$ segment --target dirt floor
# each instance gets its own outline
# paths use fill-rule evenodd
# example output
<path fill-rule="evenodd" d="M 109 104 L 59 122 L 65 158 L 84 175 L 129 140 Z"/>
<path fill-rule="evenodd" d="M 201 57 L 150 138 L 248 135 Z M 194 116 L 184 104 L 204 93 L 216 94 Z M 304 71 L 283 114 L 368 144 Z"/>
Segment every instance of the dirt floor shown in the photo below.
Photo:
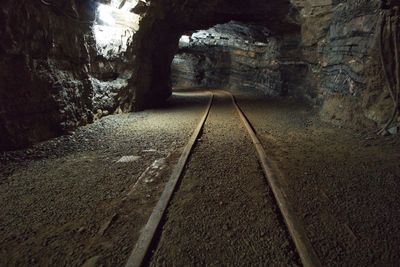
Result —
<path fill-rule="evenodd" d="M 79 129 L 73 134 L 42 143 L 30 149 L 0 154 L 0 266 L 122 266 L 127 259 L 162 190 L 171 170 L 204 110 L 209 97 L 198 93 L 194 95 L 181 91 L 159 109 L 139 113 L 108 116 L 91 125 Z M 308 235 L 324 266 L 398 266 L 400 253 L 400 140 L 399 136 L 379 137 L 370 132 L 363 132 L 340 128 L 321 122 L 316 109 L 288 99 L 269 100 L 253 96 L 240 95 L 238 103 L 255 127 L 269 156 L 273 158 L 281 173 L 286 193 L 294 210 L 302 220 Z M 253 147 L 233 109 L 224 99 L 216 98 L 218 105 L 213 107 L 203 136 L 196 147 L 179 190 L 175 196 L 152 261 L 152 265 L 241 265 L 245 263 L 257 265 L 299 265 L 298 258 L 259 167 Z"/>
<path fill-rule="evenodd" d="M 229 96 L 221 93 L 217 93 L 204 128 L 204 132 L 195 149 L 187 166 L 179 189 L 174 197 L 168 212 L 160 241 L 152 260 L 151 265 L 158 266 L 224 266 L 259 266 L 264 265 L 287 266 L 298 266 L 298 258 L 293 249 L 292 243 L 262 172 L 258 163 L 255 150 L 247 133 L 238 116 Z"/>
<path fill-rule="evenodd" d="M 283 174 L 286 185 L 285 191 L 298 215 L 302 218 L 308 235 L 324 266 L 398 266 L 400 262 L 400 196 L 400 136 L 378 137 L 372 132 L 363 132 L 340 128 L 321 122 L 314 109 L 290 100 L 265 100 L 242 96 L 238 98 L 240 105 L 260 135 L 267 153 L 272 157 Z"/>
<path fill-rule="evenodd" d="M 80 266 L 85 263 L 89 266 L 116 266 L 124 264 L 138 237 L 140 229 L 146 222 L 157 200 L 171 169 L 203 113 L 208 99 L 208 95 L 192 95 L 188 98 L 184 93 L 176 94 L 163 108 L 132 114 L 118 115 L 106 117 L 89 126 L 78 129 L 73 135 L 61 137 L 38 145 L 28 150 L 5 153 L 1 155 L 0 166 L 0 242 L 0 266 Z"/>

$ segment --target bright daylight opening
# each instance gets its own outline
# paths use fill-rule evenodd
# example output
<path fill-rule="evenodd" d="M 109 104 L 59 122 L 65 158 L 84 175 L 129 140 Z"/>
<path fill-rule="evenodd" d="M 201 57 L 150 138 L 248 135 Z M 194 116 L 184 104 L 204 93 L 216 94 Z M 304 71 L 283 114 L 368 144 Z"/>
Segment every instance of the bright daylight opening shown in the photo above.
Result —
<path fill-rule="evenodd" d="M 112 0 L 109 5 L 99 4 L 97 10 L 97 17 L 95 25 L 93 26 L 93 30 L 96 42 L 97 49 L 99 54 L 109 59 L 113 55 L 125 52 L 132 40 L 134 33 L 138 30 L 139 26 L 140 16 L 131 12 L 130 10 L 135 7 L 139 0 Z"/>

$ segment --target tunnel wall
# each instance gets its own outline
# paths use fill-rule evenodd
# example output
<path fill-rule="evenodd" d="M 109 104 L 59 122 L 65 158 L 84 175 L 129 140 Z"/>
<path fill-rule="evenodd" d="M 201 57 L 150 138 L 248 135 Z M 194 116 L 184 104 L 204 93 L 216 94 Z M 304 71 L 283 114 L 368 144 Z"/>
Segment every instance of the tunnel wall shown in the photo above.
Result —
<path fill-rule="evenodd" d="M 64 6 L 57 6 L 44 1 L 10 1 L 2 1 L 0 11 L 0 150 L 20 148 L 73 130 L 77 127 L 92 122 L 94 118 L 113 111 L 116 105 L 115 99 L 119 89 L 127 84 L 126 80 L 130 77 L 126 71 L 130 63 L 127 55 L 111 51 L 107 57 L 98 52 L 94 38 L 92 28 L 96 10 L 96 3 L 89 1 L 64 1 Z"/>
<path fill-rule="evenodd" d="M 304 61 L 309 65 L 311 72 L 310 78 L 318 96 L 317 100 L 322 106 L 321 117 L 325 120 L 339 124 L 345 124 L 351 126 L 369 127 L 384 123 L 389 117 L 393 106 L 389 97 L 379 57 L 379 27 L 377 27 L 382 10 L 380 10 L 380 0 L 307 0 L 297 2 L 298 7 L 301 11 L 302 21 L 302 48 Z"/>
<path fill-rule="evenodd" d="M 91 90 L 88 72 L 88 67 L 90 52 L 85 44 L 88 37 L 85 33 L 89 32 L 88 25 L 70 21 L 49 11 L 49 7 L 42 4 L 38 1 L 9 1 L 1 5 L 1 27 L 0 90 L 0 118 L 2 126 L 0 130 L 1 149 L 19 147 L 37 141 L 43 140 L 61 133 L 61 132 L 92 121 L 93 117 L 91 110 L 92 106 L 90 100 Z M 89 13 L 87 19 L 91 19 Z"/>

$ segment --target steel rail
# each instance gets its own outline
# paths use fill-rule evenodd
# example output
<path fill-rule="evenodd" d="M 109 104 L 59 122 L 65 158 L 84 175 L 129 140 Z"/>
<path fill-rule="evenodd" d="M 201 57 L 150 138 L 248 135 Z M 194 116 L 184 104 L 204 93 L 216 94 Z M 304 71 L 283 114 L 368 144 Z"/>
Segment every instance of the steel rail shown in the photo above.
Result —
<path fill-rule="evenodd" d="M 142 266 L 149 255 L 149 251 L 157 231 L 161 225 L 161 221 L 166 211 L 182 175 L 185 166 L 200 134 L 210 111 L 214 96 L 211 92 L 207 108 L 184 149 L 184 150 L 174 168 L 162 194 L 147 223 L 141 233 L 137 242 L 128 259 L 125 266 L 128 267 L 138 267 Z"/>
<path fill-rule="evenodd" d="M 299 220 L 291 208 L 286 197 L 281 184 L 278 173 L 271 163 L 271 159 L 267 155 L 252 125 L 238 105 L 234 96 L 229 92 L 222 90 L 223 93 L 230 95 L 232 102 L 236 109 L 242 122 L 247 130 L 256 149 L 259 160 L 267 181 L 272 191 L 286 225 L 293 241 L 295 245 L 300 258 L 303 265 L 307 267 L 315 267 L 322 266 L 319 258 L 307 236 L 306 232 Z"/>

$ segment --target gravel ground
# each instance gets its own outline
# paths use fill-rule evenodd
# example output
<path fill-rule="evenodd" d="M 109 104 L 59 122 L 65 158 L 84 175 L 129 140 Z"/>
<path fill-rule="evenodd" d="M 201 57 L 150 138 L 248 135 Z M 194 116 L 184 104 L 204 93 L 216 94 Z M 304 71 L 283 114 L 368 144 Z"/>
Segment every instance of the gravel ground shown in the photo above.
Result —
<path fill-rule="evenodd" d="M 205 125 L 204 132 L 197 145 L 186 168 L 182 182 L 170 205 L 159 243 L 153 256 L 150 265 L 155 266 L 261 266 L 295 266 L 299 264 L 297 255 L 293 248 L 291 241 L 268 186 L 258 163 L 256 153 L 250 139 L 239 118 L 229 96 L 217 92 L 208 120 Z"/>
<path fill-rule="evenodd" d="M 183 91 L 175 95 L 163 108 L 138 113 L 108 116 L 91 125 L 78 129 L 75 133 L 40 144 L 30 149 L 0 154 L 0 266 L 119 266 L 124 264 L 152 210 L 177 159 L 205 108 L 207 97 L 199 93 L 189 95 Z M 308 235 L 324 266 L 397 266 L 399 262 L 400 234 L 398 223 L 400 219 L 400 137 L 378 137 L 370 133 L 334 127 L 320 121 L 314 109 L 290 100 L 270 100 L 249 96 L 239 96 L 239 103 L 260 136 L 264 146 L 283 174 L 286 195 L 303 222 Z M 298 265 L 299 261 L 259 166 L 253 146 L 228 99 L 218 96 L 206 124 L 204 134 L 197 144 L 180 187 L 167 214 L 167 220 L 151 265 Z"/>
<path fill-rule="evenodd" d="M 139 231 L 146 222 L 162 190 L 171 170 L 204 110 L 208 99 L 206 95 L 178 93 L 169 100 L 163 108 L 138 113 L 108 116 L 90 125 L 81 128 L 71 135 L 58 138 L 38 145 L 30 149 L 4 153 L 0 157 L 0 246 L 0 266 L 79 266 L 85 263 L 88 266 L 102 265 L 111 266 L 122 265 L 126 260 L 138 237 Z M 124 156 L 130 156 L 121 160 L 126 162 L 116 162 Z"/>
<path fill-rule="evenodd" d="M 321 122 L 313 108 L 288 100 L 265 100 L 239 96 L 239 103 L 259 134 L 268 154 L 273 157 L 283 174 L 286 181 L 286 194 L 296 211 L 303 220 L 310 238 L 324 266 L 398 266 L 400 253 L 400 232 L 399 228 L 400 214 L 400 136 L 378 137 L 372 133 L 340 128 Z"/>

